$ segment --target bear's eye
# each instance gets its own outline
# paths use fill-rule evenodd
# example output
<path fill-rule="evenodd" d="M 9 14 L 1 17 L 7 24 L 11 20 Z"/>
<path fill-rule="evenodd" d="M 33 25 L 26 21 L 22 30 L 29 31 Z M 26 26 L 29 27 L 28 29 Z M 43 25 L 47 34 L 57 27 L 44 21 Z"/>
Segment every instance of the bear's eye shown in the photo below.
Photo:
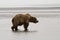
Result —
<path fill-rule="evenodd" d="M 34 17 L 31 18 L 33 19 L 31 20 L 36 21 L 36 18 Z"/>
<path fill-rule="evenodd" d="M 30 20 L 30 22 L 35 22 L 37 19 L 35 17 L 31 17 Z"/>
<path fill-rule="evenodd" d="M 34 21 L 36 21 L 36 18 L 34 18 Z"/>

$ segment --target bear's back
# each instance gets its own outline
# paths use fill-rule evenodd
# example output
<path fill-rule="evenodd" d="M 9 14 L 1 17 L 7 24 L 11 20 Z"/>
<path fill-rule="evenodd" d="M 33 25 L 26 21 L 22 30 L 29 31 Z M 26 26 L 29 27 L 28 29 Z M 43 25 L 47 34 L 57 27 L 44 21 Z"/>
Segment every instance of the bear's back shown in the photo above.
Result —
<path fill-rule="evenodd" d="M 18 14 L 13 18 L 15 23 L 26 23 L 24 22 L 28 23 L 30 18 L 30 16 L 26 14 Z"/>

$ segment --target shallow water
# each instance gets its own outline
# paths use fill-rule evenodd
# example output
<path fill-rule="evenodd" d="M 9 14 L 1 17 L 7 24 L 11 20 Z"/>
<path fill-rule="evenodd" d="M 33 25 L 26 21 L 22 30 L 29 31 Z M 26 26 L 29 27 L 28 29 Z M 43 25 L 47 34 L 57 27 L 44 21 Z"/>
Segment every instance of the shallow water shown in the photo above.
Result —
<path fill-rule="evenodd" d="M 39 22 L 39 23 L 36 24 L 30 23 L 29 28 L 28 27 L 29 31 L 28 32 L 24 32 L 23 29 L 24 31 L 23 26 L 19 26 L 19 31 L 15 32 L 12 32 L 11 29 L 12 24 L 11 23 L 11 18 L 4 18 L 3 16 L 3 19 L 0 19 L 0 40 L 60 40 L 60 17 L 59 16 L 57 17 L 49 17 L 45 16 L 47 17 L 43 16 L 45 17 L 42 16 L 38 18 Z"/>

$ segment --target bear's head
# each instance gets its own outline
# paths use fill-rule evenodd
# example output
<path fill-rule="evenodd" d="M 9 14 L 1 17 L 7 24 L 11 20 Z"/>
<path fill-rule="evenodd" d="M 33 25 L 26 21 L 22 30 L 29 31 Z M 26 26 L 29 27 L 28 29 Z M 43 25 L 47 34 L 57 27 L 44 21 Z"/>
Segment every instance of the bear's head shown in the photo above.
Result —
<path fill-rule="evenodd" d="M 34 23 L 38 23 L 38 21 L 36 17 L 30 17 L 30 22 Z"/>

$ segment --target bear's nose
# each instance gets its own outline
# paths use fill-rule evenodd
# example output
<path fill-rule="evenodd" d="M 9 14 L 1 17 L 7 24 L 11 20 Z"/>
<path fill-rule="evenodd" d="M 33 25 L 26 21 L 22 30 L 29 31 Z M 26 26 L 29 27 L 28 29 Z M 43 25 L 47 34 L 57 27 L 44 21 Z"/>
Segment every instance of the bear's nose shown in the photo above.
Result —
<path fill-rule="evenodd" d="M 37 23 L 39 22 L 38 20 Z"/>
<path fill-rule="evenodd" d="M 37 24 L 39 21 L 36 21 Z"/>

